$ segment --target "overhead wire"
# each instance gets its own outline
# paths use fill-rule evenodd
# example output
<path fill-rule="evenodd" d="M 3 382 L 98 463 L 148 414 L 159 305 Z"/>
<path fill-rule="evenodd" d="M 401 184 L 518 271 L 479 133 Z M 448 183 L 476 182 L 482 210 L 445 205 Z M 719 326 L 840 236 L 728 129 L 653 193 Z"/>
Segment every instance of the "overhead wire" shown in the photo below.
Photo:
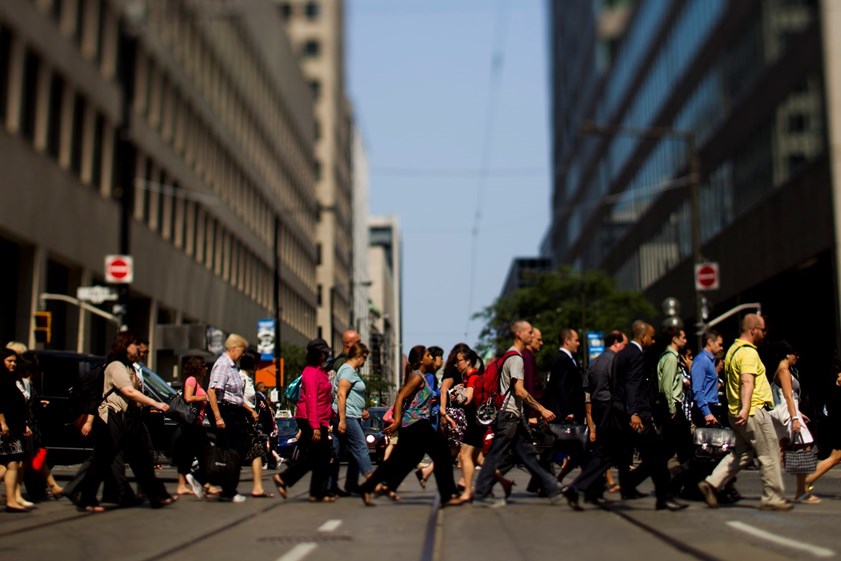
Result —
<path fill-rule="evenodd" d="M 507 31 L 507 15 L 508 1 L 500 0 L 498 6 L 497 19 L 494 34 L 489 81 L 489 97 L 485 122 L 485 131 L 478 178 L 477 195 L 473 225 L 471 232 L 471 253 L 467 308 L 467 315 L 464 336 L 467 341 L 472 316 L 477 268 L 479 234 L 482 217 L 482 206 L 485 184 L 488 177 L 494 126 L 502 74 L 505 62 L 504 53 L 505 42 Z"/>

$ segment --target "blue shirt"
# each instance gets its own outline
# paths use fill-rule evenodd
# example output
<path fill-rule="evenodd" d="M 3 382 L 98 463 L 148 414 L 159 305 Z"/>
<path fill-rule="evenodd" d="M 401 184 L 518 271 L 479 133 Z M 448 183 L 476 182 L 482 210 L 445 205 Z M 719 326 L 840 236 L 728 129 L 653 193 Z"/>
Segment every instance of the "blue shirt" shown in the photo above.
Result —
<path fill-rule="evenodd" d="M 354 368 L 345 362 L 339 369 L 336 376 L 337 381 L 336 386 L 338 389 L 338 382 L 343 379 L 349 381 L 351 386 L 346 399 L 346 417 L 350 419 L 361 419 L 363 410 L 366 403 L 365 399 L 366 389 L 365 383 Z M 337 411 L 337 405 L 338 401 L 336 397 L 334 401 L 334 411 Z M 335 394 L 338 395 L 338 390 Z"/>
<path fill-rule="evenodd" d="M 704 416 L 711 414 L 710 405 L 718 405 L 718 378 L 715 367 L 715 359 L 711 353 L 703 348 L 693 361 L 690 372 L 692 391 L 696 405 Z"/>

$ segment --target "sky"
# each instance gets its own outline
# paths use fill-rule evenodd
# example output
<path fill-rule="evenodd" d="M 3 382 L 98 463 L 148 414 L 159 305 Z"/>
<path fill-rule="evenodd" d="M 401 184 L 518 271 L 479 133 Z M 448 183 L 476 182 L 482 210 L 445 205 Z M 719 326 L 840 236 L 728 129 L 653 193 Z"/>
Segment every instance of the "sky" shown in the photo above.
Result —
<path fill-rule="evenodd" d="M 545 2 L 538 0 L 348 0 L 346 4 L 346 55 L 348 91 L 367 152 L 370 170 L 369 214 L 398 216 L 403 244 L 403 351 L 417 344 L 442 346 L 447 352 L 458 341 L 477 344 L 482 322 L 468 319 L 498 298 L 513 257 L 536 256 L 548 226 L 550 213 L 548 80 Z"/>

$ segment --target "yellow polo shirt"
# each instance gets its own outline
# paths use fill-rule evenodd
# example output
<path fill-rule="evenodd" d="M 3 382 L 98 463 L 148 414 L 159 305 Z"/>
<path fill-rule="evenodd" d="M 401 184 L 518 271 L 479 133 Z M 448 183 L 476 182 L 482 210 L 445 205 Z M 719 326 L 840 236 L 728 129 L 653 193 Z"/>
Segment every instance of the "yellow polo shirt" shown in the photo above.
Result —
<path fill-rule="evenodd" d="M 749 416 L 753 416 L 757 408 L 761 408 L 767 404 L 773 407 L 773 394 L 766 375 L 766 369 L 760 358 L 755 346 L 741 339 L 736 339 L 729 349 L 725 357 L 726 392 L 728 401 L 730 414 L 736 417 L 741 409 L 741 373 L 749 373 L 755 376 L 754 388 L 751 400 Z"/>

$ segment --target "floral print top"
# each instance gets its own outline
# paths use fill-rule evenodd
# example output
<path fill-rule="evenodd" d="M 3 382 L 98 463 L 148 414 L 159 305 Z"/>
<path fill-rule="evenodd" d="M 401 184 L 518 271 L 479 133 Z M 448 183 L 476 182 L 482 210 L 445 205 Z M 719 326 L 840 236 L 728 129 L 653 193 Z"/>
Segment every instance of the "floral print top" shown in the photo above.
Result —
<path fill-rule="evenodd" d="M 421 420 L 430 420 L 432 413 L 433 406 L 435 405 L 434 392 L 430 386 L 425 376 L 420 371 L 413 371 L 412 375 L 419 375 L 422 381 L 422 386 L 415 393 L 410 402 L 407 397 L 408 406 L 404 403 L 401 426 L 407 427 Z"/>

